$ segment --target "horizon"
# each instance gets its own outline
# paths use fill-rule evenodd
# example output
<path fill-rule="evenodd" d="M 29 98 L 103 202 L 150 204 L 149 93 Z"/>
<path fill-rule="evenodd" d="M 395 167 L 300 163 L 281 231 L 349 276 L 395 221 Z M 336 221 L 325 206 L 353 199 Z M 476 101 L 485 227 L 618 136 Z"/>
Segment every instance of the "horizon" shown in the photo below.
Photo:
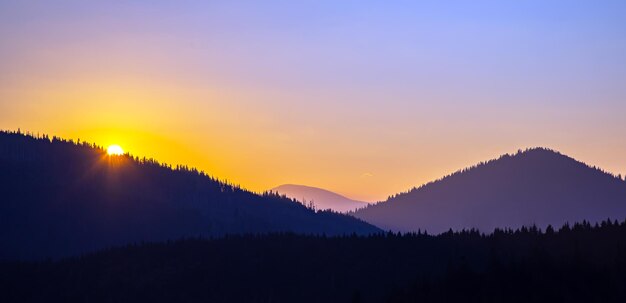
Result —
<path fill-rule="evenodd" d="M 287 186 L 293 186 L 313 189 L 317 189 L 341 196 L 348 199 L 372 205 L 377 203 L 386 202 L 390 197 L 408 193 L 411 191 L 445 179 L 451 176 L 500 159 L 506 156 L 514 156 L 534 151 L 546 151 L 571 159 L 588 167 L 596 169 L 615 178 L 622 180 L 622 174 L 609 171 L 601 167 L 571 156 L 566 152 L 554 149 L 549 147 L 539 146 L 519 148 L 514 152 L 509 152 L 492 156 L 469 165 L 461 167 L 420 184 L 416 184 L 402 190 L 393 193 L 389 193 L 384 199 L 373 201 L 359 200 L 335 190 L 307 184 L 284 183 L 259 191 L 255 191 L 248 188 L 245 184 L 241 184 L 228 179 L 222 178 L 209 172 L 184 163 L 170 163 L 162 161 L 158 159 L 131 153 L 125 151 L 121 153 L 112 153 L 108 150 L 113 146 L 102 146 L 95 143 L 82 140 L 77 140 L 60 137 L 55 135 L 34 133 L 20 129 L 12 130 L 0 129 L 0 133 L 18 134 L 24 136 L 36 139 L 41 139 L 48 138 L 51 143 L 54 138 L 75 144 L 87 144 L 91 146 L 95 144 L 94 148 L 100 149 L 103 153 L 112 156 L 127 156 L 133 159 L 155 161 L 161 165 L 172 169 L 177 166 L 181 166 L 196 170 L 201 173 L 216 180 L 239 187 L 244 190 L 257 194 L 261 194 L 272 191 L 280 187 Z M 297 197 L 289 197 L 305 203 Z M 624 179 L 626 182 L 626 175 L 623 175 Z"/>
<path fill-rule="evenodd" d="M 626 175 L 626 120 L 622 117 L 626 110 L 626 3 L 622 1 L 585 2 L 532 0 L 519 3 L 484 1 L 451 5 L 435 1 L 394 3 L 321 1 L 292 3 L 282 1 L 254 2 L 150 1 L 91 3 L 80 2 L 0 2 L 0 67 L 0 129 L 21 129 L 104 145 L 118 145 L 125 151 L 165 162 L 192 166 L 259 192 L 287 182 L 324 188 L 358 201 L 382 201 L 389 195 L 430 181 L 460 168 L 528 146 L 546 146 L 616 174 Z"/>

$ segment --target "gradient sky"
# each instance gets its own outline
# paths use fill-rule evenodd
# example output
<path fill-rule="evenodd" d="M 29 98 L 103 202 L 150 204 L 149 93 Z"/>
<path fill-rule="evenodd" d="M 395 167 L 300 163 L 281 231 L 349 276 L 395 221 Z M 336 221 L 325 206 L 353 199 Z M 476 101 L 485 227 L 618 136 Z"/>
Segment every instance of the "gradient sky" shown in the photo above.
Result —
<path fill-rule="evenodd" d="M 483 160 L 530 146 L 547 146 L 615 173 L 626 174 L 626 1 L 336 1 L 0 1 L 0 128 L 44 133 L 109 145 L 118 144 L 135 155 L 153 157 L 163 162 L 189 164 L 258 192 L 287 182 L 326 188 L 357 199 L 378 200 Z"/>

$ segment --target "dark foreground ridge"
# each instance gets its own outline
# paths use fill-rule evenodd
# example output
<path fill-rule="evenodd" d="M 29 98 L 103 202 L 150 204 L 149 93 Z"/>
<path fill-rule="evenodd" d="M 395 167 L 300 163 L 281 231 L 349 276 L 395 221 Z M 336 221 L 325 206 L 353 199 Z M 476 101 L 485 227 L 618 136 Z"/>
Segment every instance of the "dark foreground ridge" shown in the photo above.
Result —
<path fill-rule="evenodd" d="M 484 232 L 490 232 L 497 228 L 517 228 L 534 224 L 545 229 L 546 225 L 560 226 L 567 222 L 582 222 L 584 219 L 593 223 L 609 218 L 621 220 L 626 217 L 626 181 L 620 176 L 610 174 L 549 149 L 535 148 L 505 156 L 462 170 L 436 181 L 389 198 L 386 202 L 370 205 L 355 212 L 355 216 L 384 229 L 408 231 L 426 230 L 430 233 L 438 233 L 446 231 L 450 228 L 456 230 L 476 228 Z"/>
<path fill-rule="evenodd" d="M 0 263 L 0 302 L 268 302 L 626 302 L 626 224 L 607 221 L 598 226 L 582 223 L 555 231 L 550 226 L 544 233 L 534 227 L 514 231 L 496 231 L 487 237 L 474 231 L 429 236 L 424 234 L 380 234 L 367 237 L 350 236 L 333 238 L 283 234 L 259 236 L 235 236 L 212 240 L 189 239 L 166 243 L 134 245 L 54 262 L 18 263 Z"/>
<path fill-rule="evenodd" d="M 161 241 L 178 239 L 182 237 L 219 236 L 227 234 L 285 232 L 334 235 L 349 234 L 367 234 L 381 231 L 375 227 L 352 217 L 326 211 L 316 212 L 293 200 L 273 194 L 258 195 L 231 184 L 216 179 L 194 169 L 164 165 L 150 159 L 140 159 L 130 156 L 108 156 L 103 148 L 92 145 L 43 136 L 38 138 L 18 132 L 0 132 L 0 255 L 0 259 L 25 259 L 66 256 L 139 241 Z"/>

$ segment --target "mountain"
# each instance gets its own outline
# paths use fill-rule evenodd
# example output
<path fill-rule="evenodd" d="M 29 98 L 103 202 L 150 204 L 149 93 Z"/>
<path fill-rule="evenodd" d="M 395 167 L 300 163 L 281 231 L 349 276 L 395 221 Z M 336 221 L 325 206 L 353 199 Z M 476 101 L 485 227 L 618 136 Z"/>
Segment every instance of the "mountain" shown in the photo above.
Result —
<path fill-rule="evenodd" d="M 76 143 L 46 136 L 37 138 L 17 132 L 0 132 L 0 244 L 0 259 L 26 259 L 72 255 L 116 245 L 147 241 L 161 241 L 187 237 L 213 237 L 230 234 L 284 232 L 336 235 L 353 234 L 367 234 L 380 231 L 376 227 L 349 216 L 328 212 L 316 212 L 291 199 L 268 193 L 259 195 L 216 179 L 196 170 L 181 166 L 171 167 L 149 159 L 139 159 L 129 155 L 108 156 L 104 149 L 85 143 Z"/>
<path fill-rule="evenodd" d="M 356 211 L 354 216 L 385 229 L 404 231 L 426 230 L 430 233 L 438 233 L 451 229 L 476 228 L 487 233 L 496 228 L 516 227 L 535 224 L 540 228 L 548 225 L 559 226 L 565 223 L 580 222 L 584 220 L 594 223 L 608 218 L 621 220 L 626 218 L 626 182 L 619 177 L 607 173 L 549 149 L 541 148 L 534 148 L 512 155 L 507 154 L 501 157 L 452 174 L 436 181 L 394 196 L 385 201 Z"/>
<path fill-rule="evenodd" d="M 324 189 L 302 185 L 284 184 L 270 190 L 270 191 L 285 195 L 290 198 L 300 201 L 306 204 L 312 201 L 316 208 L 323 210 L 329 209 L 338 212 L 343 212 L 352 211 L 367 205 L 367 202 L 353 200 L 338 194 Z"/>

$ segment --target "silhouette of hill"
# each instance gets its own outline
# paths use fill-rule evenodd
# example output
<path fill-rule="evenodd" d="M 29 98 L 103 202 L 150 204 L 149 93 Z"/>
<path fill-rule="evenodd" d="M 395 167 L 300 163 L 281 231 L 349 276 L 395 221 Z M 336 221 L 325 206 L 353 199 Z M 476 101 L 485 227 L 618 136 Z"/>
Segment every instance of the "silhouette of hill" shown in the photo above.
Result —
<path fill-rule="evenodd" d="M 385 229 L 408 231 L 426 230 L 433 233 L 439 233 L 449 229 L 476 228 L 487 233 L 497 227 L 516 227 L 535 224 L 543 228 L 549 224 L 558 226 L 568 222 L 579 222 L 583 220 L 594 222 L 609 218 L 621 220 L 626 217 L 626 183 L 621 177 L 612 175 L 551 150 L 543 148 L 534 148 L 512 155 L 505 155 L 501 157 L 455 173 L 436 181 L 391 197 L 387 200 L 356 211 L 355 216 Z"/>
<path fill-rule="evenodd" d="M 423 234 L 378 234 L 370 236 L 322 237 L 285 234 L 234 236 L 210 240 L 187 239 L 168 243 L 148 243 L 112 249 L 79 257 L 50 262 L 0 262 L 0 302 L 214 302 L 303 302 L 617 302 L 626 302 L 626 222 L 607 221 L 595 227 L 586 222 L 556 229 L 548 228 L 544 233 L 533 227 L 516 230 L 499 230 L 490 235 L 469 231 L 431 236 Z"/>
<path fill-rule="evenodd" d="M 302 185 L 284 184 L 270 190 L 271 192 L 275 192 L 297 200 L 305 204 L 312 202 L 315 208 L 323 210 L 328 209 L 338 212 L 343 212 L 352 211 L 367 205 L 367 202 L 353 200 L 338 194 L 324 189 Z"/>
<path fill-rule="evenodd" d="M 32 258 L 64 256 L 121 244 L 143 241 L 160 241 L 195 236 L 211 237 L 237 233 L 287 232 L 335 235 L 354 233 L 363 234 L 380 231 L 377 228 L 352 217 L 330 212 L 316 212 L 291 199 L 268 193 L 258 195 L 214 178 L 194 169 L 181 166 L 171 167 L 149 159 L 139 159 L 130 155 L 108 156 L 104 149 L 93 145 L 43 136 L 38 138 L 16 132 L 0 132 L 0 242 L 2 246 L 0 258 Z"/>

